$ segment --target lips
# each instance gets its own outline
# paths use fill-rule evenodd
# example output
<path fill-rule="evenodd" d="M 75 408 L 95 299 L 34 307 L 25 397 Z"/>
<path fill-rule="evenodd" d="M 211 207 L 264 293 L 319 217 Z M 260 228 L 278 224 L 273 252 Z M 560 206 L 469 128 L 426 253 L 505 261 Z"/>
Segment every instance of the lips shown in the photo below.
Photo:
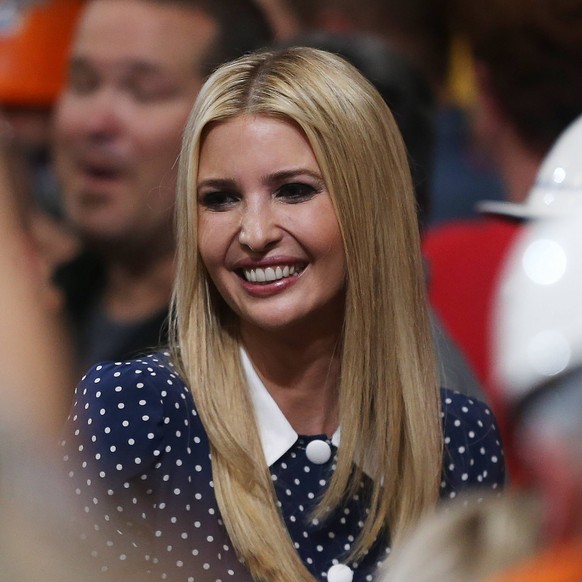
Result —
<path fill-rule="evenodd" d="M 119 178 L 126 173 L 128 166 L 128 159 L 126 154 L 117 151 L 113 148 L 104 147 L 84 147 L 80 145 L 79 150 L 73 153 L 73 158 L 78 169 L 86 178 L 98 181 L 105 181 L 114 180 Z"/>
<path fill-rule="evenodd" d="M 84 173 L 94 178 L 101 179 L 113 179 L 119 175 L 119 171 L 114 170 L 105 168 L 93 167 L 89 166 L 85 166 L 83 169 Z"/>
<path fill-rule="evenodd" d="M 122 169 L 119 164 L 97 163 L 86 161 L 80 162 L 80 167 L 82 171 L 86 176 L 99 180 L 112 180 L 118 178 L 123 174 Z"/>

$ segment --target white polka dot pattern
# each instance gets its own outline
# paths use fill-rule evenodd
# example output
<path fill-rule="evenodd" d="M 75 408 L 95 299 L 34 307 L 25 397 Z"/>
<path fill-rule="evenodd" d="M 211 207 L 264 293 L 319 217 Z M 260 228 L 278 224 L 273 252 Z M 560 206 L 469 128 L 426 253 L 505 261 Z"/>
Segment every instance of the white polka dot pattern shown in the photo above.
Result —
<path fill-rule="evenodd" d="M 92 368 L 79 385 L 63 443 L 66 469 L 88 524 L 83 534 L 99 567 L 106 571 L 123 572 L 146 571 L 156 580 L 250 581 L 250 577 L 236 557 L 221 519 L 214 494 L 208 441 L 189 391 L 163 353 L 146 358 L 122 363 L 101 364 Z M 365 475 L 356 493 L 323 524 L 309 517 L 325 489 L 334 469 L 337 449 L 325 435 L 303 436 L 270 468 L 274 485 L 284 519 L 299 555 L 317 579 L 327 580 L 329 571 L 342 576 L 353 575 L 354 582 L 370 581 L 377 566 L 389 551 L 387 540 L 382 537 L 359 563 L 344 561 L 364 522 L 370 483 Z M 453 497 L 464 488 L 477 485 L 497 488 L 504 482 L 503 456 L 493 416 L 483 404 L 456 393 L 443 391 L 443 418 L 446 441 L 446 451 L 441 493 L 443 497 Z M 319 451 L 329 450 L 329 459 L 319 455 L 314 462 L 307 454 L 311 443 L 316 442 Z"/>

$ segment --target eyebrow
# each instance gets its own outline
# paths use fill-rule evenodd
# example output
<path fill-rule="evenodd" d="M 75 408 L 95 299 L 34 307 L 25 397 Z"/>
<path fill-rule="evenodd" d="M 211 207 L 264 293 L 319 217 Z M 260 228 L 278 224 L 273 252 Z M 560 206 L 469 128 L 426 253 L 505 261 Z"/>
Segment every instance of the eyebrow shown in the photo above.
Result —
<path fill-rule="evenodd" d="M 317 172 L 304 168 L 298 168 L 296 169 L 282 170 L 261 177 L 261 181 L 265 183 L 277 183 L 302 176 L 308 176 L 315 180 L 323 183 L 323 177 Z M 199 182 L 197 186 L 198 188 L 209 187 L 220 189 L 236 188 L 236 179 L 230 178 L 209 178 Z"/>
<path fill-rule="evenodd" d="M 140 60 L 128 60 L 117 64 L 117 68 L 125 74 L 145 76 L 163 75 L 165 72 L 164 68 L 157 63 Z M 99 66 L 94 63 L 90 58 L 82 54 L 71 56 L 69 67 L 71 71 L 79 71 L 95 69 L 99 70 Z"/>

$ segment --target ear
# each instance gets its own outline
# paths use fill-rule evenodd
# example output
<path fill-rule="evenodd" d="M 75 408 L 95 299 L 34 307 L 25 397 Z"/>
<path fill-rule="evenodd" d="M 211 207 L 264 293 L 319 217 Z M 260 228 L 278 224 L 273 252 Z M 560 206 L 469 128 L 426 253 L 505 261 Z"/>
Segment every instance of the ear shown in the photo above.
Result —
<path fill-rule="evenodd" d="M 492 86 L 490 71 L 484 63 L 476 59 L 474 63 L 476 94 L 476 108 L 475 115 L 476 119 L 475 123 L 479 124 L 478 131 L 490 134 L 494 137 L 500 133 L 507 125 L 502 106 L 495 93 Z"/>

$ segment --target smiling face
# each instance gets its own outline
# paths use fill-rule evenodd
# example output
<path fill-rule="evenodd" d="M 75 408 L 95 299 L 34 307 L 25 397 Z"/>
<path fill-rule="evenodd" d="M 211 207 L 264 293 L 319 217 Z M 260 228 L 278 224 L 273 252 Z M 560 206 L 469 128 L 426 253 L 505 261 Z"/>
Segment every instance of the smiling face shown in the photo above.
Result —
<path fill-rule="evenodd" d="M 150 243 L 153 238 L 162 244 L 172 238 L 171 223 L 175 190 L 175 163 L 179 150 L 183 127 L 202 82 L 199 64 L 217 33 L 215 22 L 199 11 L 175 4 L 162 4 L 141 0 L 91 0 L 83 14 L 72 49 L 68 82 L 57 107 L 55 123 L 55 159 L 57 171 L 63 187 L 65 208 L 69 219 L 86 238 L 99 242 L 119 242 Z"/>
<path fill-rule="evenodd" d="M 243 115 L 212 127 L 202 142 L 197 183 L 198 209 L 198 242 L 200 255 L 212 280 L 227 303 L 240 318 L 242 329 L 287 329 L 298 324 L 337 326 L 342 324 L 346 267 L 341 234 L 330 196 L 309 143 L 301 130 L 291 123 L 268 117 Z"/>

